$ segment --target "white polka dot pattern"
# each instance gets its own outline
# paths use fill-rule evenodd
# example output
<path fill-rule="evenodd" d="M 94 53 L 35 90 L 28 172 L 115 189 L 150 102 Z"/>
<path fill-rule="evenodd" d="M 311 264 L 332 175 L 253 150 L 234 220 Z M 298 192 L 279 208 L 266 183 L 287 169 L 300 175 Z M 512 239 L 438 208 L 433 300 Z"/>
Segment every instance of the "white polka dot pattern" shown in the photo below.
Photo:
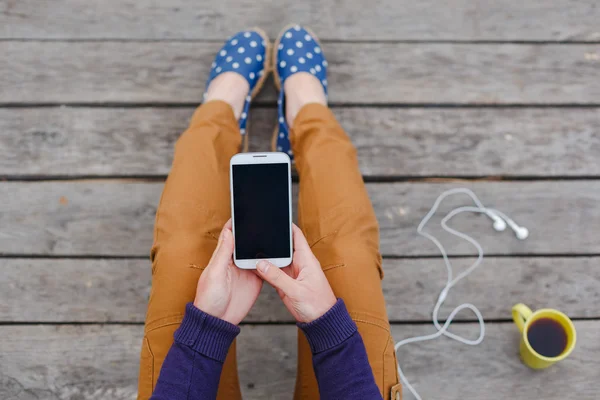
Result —
<path fill-rule="evenodd" d="M 279 39 L 279 44 L 276 51 L 276 63 L 275 63 L 282 88 L 286 79 L 292 75 L 299 72 L 307 72 L 315 76 L 320 81 L 327 97 L 327 62 L 320 47 L 316 38 L 311 35 L 308 31 L 300 26 L 296 25 L 283 33 Z M 276 138 L 276 147 L 278 151 L 284 152 L 292 156 L 292 152 L 289 137 L 289 128 L 285 120 L 285 114 L 284 93 L 280 90 L 280 96 L 278 100 L 278 112 L 279 116 L 278 123 L 279 127 L 278 134 Z"/>
<path fill-rule="evenodd" d="M 214 62 L 211 65 L 210 75 L 207 83 L 207 87 L 214 78 L 224 72 L 234 72 L 239 74 L 245 78 L 248 82 L 250 87 L 250 92 L 246 98 L 243 111 L 239 120 L 240 132 L 243 136 L 246 132 L 247 119 L 251 98 L 250 94 L 258 82 L 259 78 L 263 76 L 264 64 L 264 60 L 266 60 L 266 45 L 265 41 L 259 33 L 254 31 L 243 31 L 232 36 L 223 46 L 218 52 Z"/>

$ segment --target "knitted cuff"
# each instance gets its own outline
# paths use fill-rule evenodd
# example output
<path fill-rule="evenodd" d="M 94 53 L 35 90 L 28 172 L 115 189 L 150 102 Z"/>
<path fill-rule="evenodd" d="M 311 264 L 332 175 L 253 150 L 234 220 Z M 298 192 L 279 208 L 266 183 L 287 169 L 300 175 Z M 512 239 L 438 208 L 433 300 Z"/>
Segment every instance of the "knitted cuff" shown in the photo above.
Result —
<path fill-rule="evenodd" d="M 197 352 L 205 356 L 218 361 L 224 362 L 230 346 L 233 341 L 240 331 L 240 328 L 228 322 L 215 317 L 208 314 L 195 307 L 192 303 L 187 303 L 183 320 L 179 328 L 175 331 L 174 340 L 179 343 L 190 347 Z"/>
<path fill-rule="evenodd" d="M 316 354 L 334 347 L 345 341 L 357 331 L 357 326 L 351 318 L 342 299 L 338 299 L 335 305 L 322 316 L 312 322 L 306 323 L 297 323 L 297 325 L 304 333 L 309 343 L 312 353 Z"/>

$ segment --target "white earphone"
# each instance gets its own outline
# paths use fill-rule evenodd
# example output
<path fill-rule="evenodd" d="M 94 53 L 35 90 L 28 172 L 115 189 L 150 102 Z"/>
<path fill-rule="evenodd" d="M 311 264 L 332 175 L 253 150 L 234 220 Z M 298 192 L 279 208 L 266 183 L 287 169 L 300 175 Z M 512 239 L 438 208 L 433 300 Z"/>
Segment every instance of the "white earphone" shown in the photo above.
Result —
<path fill-rule="evenodd" d="M 481 213 L 487 215 L 493 222 L 493 228 L 499 232 L 504 231 L 508 225 L 514 232 L 518 239 L 525 240 L 529 235 L 528 229 L 517 224 L 505 214 L 495 209 L 485 207 L 473 192 L 466 188 L 458 188 L 445 191 L 437 198 L 434 204 L 418 226 L 417 232 L 434 243 L 440 251 L 447 269 L 447 283 L 440 293 L 434 307 L 432 315 L 433 323 L 437 331 L 431 334 L 405 339 L 396 343 L 395 348 L 396 353 L 401 346 L 411 343 L 432 340 L 443 335 L 468 345 L 477 345 L 482 342 L 485 334 L 485 326 L 483 317 L 478 309 L 470 303 L 465 303 L 458 306 L 450 313 L 443 326 L 439 324 L 438 315 L 439 309 L 445 300 L 449 291 L 453 286 L 479 266 L 483 260 L 483 250 L 480 244 L 470 236 L 447 226 L 448 221 L 460 213 L 469 212 Z M 456 194 L 467 194 L 476 205 L 459 207 L 449 212 L 441 221 L 441 225 L 444 230 L 471 243 L 476 249 L 478 253 L 477 260 L 467 269 L 453 279 L 453 272 L 451 263 L 443 246 L 436 237 L 424 231 L 426 225 L 437 210 L 442 201 L 447 197 Z M 473 341 L 447 331 L 457 313 L 464 309 L 470 309 L 478 319 L 480 330 L 479 337 Z M 403 384 L 413 395 L 418 400 L 422 399 L 409 382 L 398 363 L 398 373 Z M 397 394 L 397 400 L 401 399 L 399 394 Z"/>
<path fill-rule="evenodd" d="M 510 218 L 497 210 L 493 209 L 484 209 L 486 214 L 494 221 L 493 228 L 497 231 L 505 231 L 507 223 L 515 233 L 516 237 L 521 240 L 527 239 L 529 232 L 527 228 L 518 225 Z"/>

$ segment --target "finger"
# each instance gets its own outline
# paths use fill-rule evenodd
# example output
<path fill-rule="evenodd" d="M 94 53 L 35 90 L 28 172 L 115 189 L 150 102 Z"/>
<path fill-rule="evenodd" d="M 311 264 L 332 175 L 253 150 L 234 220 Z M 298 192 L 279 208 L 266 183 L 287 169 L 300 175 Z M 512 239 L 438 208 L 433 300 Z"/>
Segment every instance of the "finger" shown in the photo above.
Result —
<path fill-rule="evenodd" d="M 227 223 L 220 234 L 218 244 L 215 250 L 209 263 L 209 265 L 214 266 L 220 268 L 224 268 L 229 265 L 233 255 L 233 237 L 231 229 L 227 228 Z"/>
<path fill-rule="evenodd" d="M 294 250 L 297 251 L 308 252 L 306 251 L 311 252 L 310 246 L 309 245 L 303 233 L 299 227 L 294 224 L 292 226 L 293 234 L 293 238 Z"/>
<path fill-rule="evenodd" d="M 289 276 L 279 268 L 266 260 L 262 260 L 257 263 L 257 270 L 260 276 L 275 288 L 280 289 L 283 293 L 287 295 L 291 295 L 294 291 L 296 287 L 296 282 Z"/>
<path fill-rule="evenodd" d="M 297 277 L 305 268 L 319 267 L 320 265 L 308 243 L 302 231 L 294 223 L 293 227 L 294 255 L 292 263 L 292 268 L 294 269 L 294 273 Z"/>
<path fill-rule="evenodd" d="M 209 261 L 209 265 L 212 263 L 215 258 L 215 257 L 219 252 L 223 242 L 223 237 L 225 234 L 224 232 L 227 230 L 231 231 L 232 227 L 232 220 L 231 218 L 226 221 L 226 222 L 223 227 L 218 239 L 218 243 L 216 248 L 212 255 L 210 260 Z"/>

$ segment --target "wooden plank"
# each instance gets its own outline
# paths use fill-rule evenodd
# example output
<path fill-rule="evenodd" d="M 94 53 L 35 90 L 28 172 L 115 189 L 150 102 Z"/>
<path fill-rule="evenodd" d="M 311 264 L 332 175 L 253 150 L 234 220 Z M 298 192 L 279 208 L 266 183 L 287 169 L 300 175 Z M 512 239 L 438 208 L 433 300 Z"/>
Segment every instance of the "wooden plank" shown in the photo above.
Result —
<path fill-rule="evenodd" d="M 486 335 L 484 341 L 480 346 L 472 347 L 444 338 L 425 343 L 407 345 L 398 350 L 398 359 L 408 379 L 424 399 L 436 399 L 440 398 L 453 399 L 562 399 L 573 398 L 590 400 L 597 398 L 600 382 L 595 377 L 598 372 L 591 372 L 592 368 L 597 371 L 600 364 L 597 354 L 600 350 L 598 338 L 599 321 L 575 322 L 577 333 L 577 346 L 571 356 L 562 362 L 543 372 L 531 370 L 522 364 L 519 359 L 519 336 L 517 328 L 511 323 L 501 324 L 486 324 Z M 432 326 L 400 326 L 393 327 L 394 336 L 396 340 L 435 332 Z M 465 324 L 452 326 L 451 331 L 470 338 L 476 338 L 478 331 L 477 325 Z M 410 393 L 405 389 L 405 397 L 410 399 Z"/>
<path fill-rule="evenodd" d="M 414 344 L 401 349 L 399 355 L 404 370 L 424 398 L 470 399 L 501 398 L 526 399 L 530 398 L 559 399 L 570 398 L 595 399 L 600 388 L 596 375 L 600 364 L 597 355 L 600 350 L 598 338 L 599 321 L 576 321 L 577 347 L 572 355 L 561 363 L 542 373 L 530 370 L 518 360 L 518 333 L 513 323 L 487 324 L 485 341 L 475 349 L 449 340 L 442 339 L 424 344 Z M 3 339 L 0 343 L 0 393 L 21 400 L 39 398 L 50 399 L 77 398 L 82 400 L 103 399 L 127 400 L 135 398 L 142 327 L 113 325 L 95 326 L 17 326 L 0 326 Z M 296 328 L 292 325 L 244 326 L 238 340 L 238 363 L 242 392 L 246 399 L 288 399 L 294 388 L 296 360 Z M 392 330 L 396 339 L 432 332 L 432 327 L 421 325 L 395 325 Z M 453 331 L 467 335 L 478 330 L 474 324 L 452 326 Z"/>
<path fill-rule="evenodd" d="M 333 108 L 334 112 L 356 145 L 362 173 L 366 176 L 481 176 L 492 175 L 515 176 L 600 176 L 600 108 L 480 108 L 476 109 L 464 108 Z M 53 107 L 49 108 L 0 108 L 0 176 L 70 176 L 111 175 L 125 176 L 166 175 L 170 169 L 174 143 L 189 121 L 194 108 L 102 108 Z M 251 113 L 251 152 L 268 150 L 276 119 L 275 109 L 254 108 Z"/>
<path fill-rule="evenodd" d="M 19 322 L 125 322 L 144 322 L 150 283 L 150 262 L 146 260 L 123 260 L 5 259 L 0 262 L 2 270 L 0 277 L 0 321 Z M 455 306 L 463 302 L 475 304 L 487 319 L 511 319 L 510 310 L 514 302 L 519 301 L 535 307 L 547 306 L 560 309 L 573 318 L 600 318 L 599 301 L 600 270 L 596 267 L 600 261 L 599 257 L 555 258 L 530 258 L 526 257 L 504 258 L 488 257 L 477 271 L 452 289 L 440 314 L 441 319 L 447 316 Z M 425 321 L 430 319 L 433 304 L 446 281 L 445 268 L 441 260 L 423 259 L 409 259 L 403 260 L 385 259 L 383 266 L 385 274 L 383 289 L 387 301 L 389 318 L 393 321 Z M 270 285 L 265 285 L 259 299 L 244 322 L 294 322 Z M 453 259 L 456 275 L 472 262 L 471 258 Z M 456 320 L 474 320 L 474 315 L 460 313 Z"/>
<path fill-rule="evenodd" d="M 137 375 L 139 367 L 139 356 L 143 326 L 68 326 L 38 326 L 29 325 L 25 326 L 0 326 L 3 338 L 0 342 L 0 391 L 3 399 L 15 399 L 22 400 L 45 399 L 50 400 L 67 399 L 98 400 L 102 399 L 129 400 L 135 399 L 137 392 Z"/>
<path fill-rule="evenodd" d="M 511 308 L 518 301 L 530 305 L 533 309 L 547 307 L 559 309 L 573 318 L 600 318 L 599 312 L 594 309 L 600 301 L 600 294 L 597 289 L 600 282 L 600 272 L 597 267 L 599 261 L 597 257 L 555 258 L 545 258 L 513 257 L 503 258 L 485 257 L 483 262 L 473 273 L 453 287 L 440 311 L 440 319 L 446 318 L 456 306 L 466 302 L 473 304 L 481 311 L 484 318 L 498 320 L 512 320 Z M 431 321 L 431 313 L 440 292 L 446 284 L 447 275 L 444 261 L 440 259 L 430 259 L 384 260 L 384 272 L 383 289 L 390 319 L 394 321 L 418 320 L 423 321 Z M 474 258 L 451 259 L 455 277 L 475 262 Z M 475 320 L 475 316 L 467 311 L 457 315 L 456 320 Z"/>
<path fill-rule="evenodd" d="M 511 230 L 500 233 L 493 231 L 490 219 L 472 215 L 457 216 L 451 223 L 454 228 L 476 236 L 488 254 L 533 255 L 556 254 L 600 254 L 600 245 L 596 239 L 600 215 L 600 181 L 579 181 L 474 182 L 434 183 L 371 183 L 367 185 L 380 224 L 382 253 L 386 255 L 405 256 L 426 256 L 439 254 L 437 248 L 426 239 L 417 235 L 416 227 L 440 193 L 450 188 L 465 187 L 473 189 L 487 206 L 497 208 L 511 216 L 516 222 L 529 228 L 530 236 L 526 241 L 517 240 Z M 85 181 L 1 182 L 2 208 L 0 215 L 0 254 L 39 255 L 109 255 L 146 256 L 151 246 L 154 218 L 163 184 L 159 182 L 97 180 Z M 440 218 L 432 220 L 429 230 L 444 242 L 450 255 L 467 255 L 475 253 L 471 245 L 442 231 L 438 226 Z M 444 214 L 457 206 L 469 204 L 466 197 L 459 196 L 447 200 L 439 211 Z"/>
<path fill-rule="evenodd" d="M 597 104 L 600 97 L 600 44 L 556 45 L 507 44 L 495 45 L 462 44 L 370 43 L 336 43 L 325 46 L 330 67 L 330 103 L 389 104 L 438 104 L 442 103 L 461 104 Z M 165 42 L 40 42 L 0 41 L 0 103 L 20 104 L 35 103 L 147 103 L 194 104 L 200 101 L 209 67 L 221 43 Z M 274 87 L 270 85 L 259 97 L 260 101 L 272 103 L 275 99 Z"/>
<path fill-rule="evenodd" d="M 208 7 L 199 7 L 193 0 L 173 0 L 163 4 L 152 1 L 117 0 L 105 1 L 91 5 L 72 0 L 41 4 L 33 0 L 5 2 L 0 18 L 0 38 L 75 39 L 221 39 L 244 27 L 261 26 L 274 38 L 288 20 L 310 25 L 323 39 L 346 40 L 554 40 L 572 41 L 598 40 L 600 36 L 597 22 L 599 16 L 593 0 L 578 1 L 556 0 L 551 3 L 543 0 L 490 2 L 486 0 L 463 1 L 451 0 L 442 3 L 432 0 L 417 2 L 405 0 L 379 0 L 369 3 L 369 12 L 365 12 L 358 3 L 346 2 L 340 3 L 309 0 L 299 3 L 292 0 L 253 2 L 249 0 L 223 0 Z"/>
<path fill-rule="evenodd" d="M 151 281 L 150 260 L 112 259 L 95 260 L 85 259 L 1 259 L 0 267 L 0 321 L 17 322 L 144 322 Z"/>

